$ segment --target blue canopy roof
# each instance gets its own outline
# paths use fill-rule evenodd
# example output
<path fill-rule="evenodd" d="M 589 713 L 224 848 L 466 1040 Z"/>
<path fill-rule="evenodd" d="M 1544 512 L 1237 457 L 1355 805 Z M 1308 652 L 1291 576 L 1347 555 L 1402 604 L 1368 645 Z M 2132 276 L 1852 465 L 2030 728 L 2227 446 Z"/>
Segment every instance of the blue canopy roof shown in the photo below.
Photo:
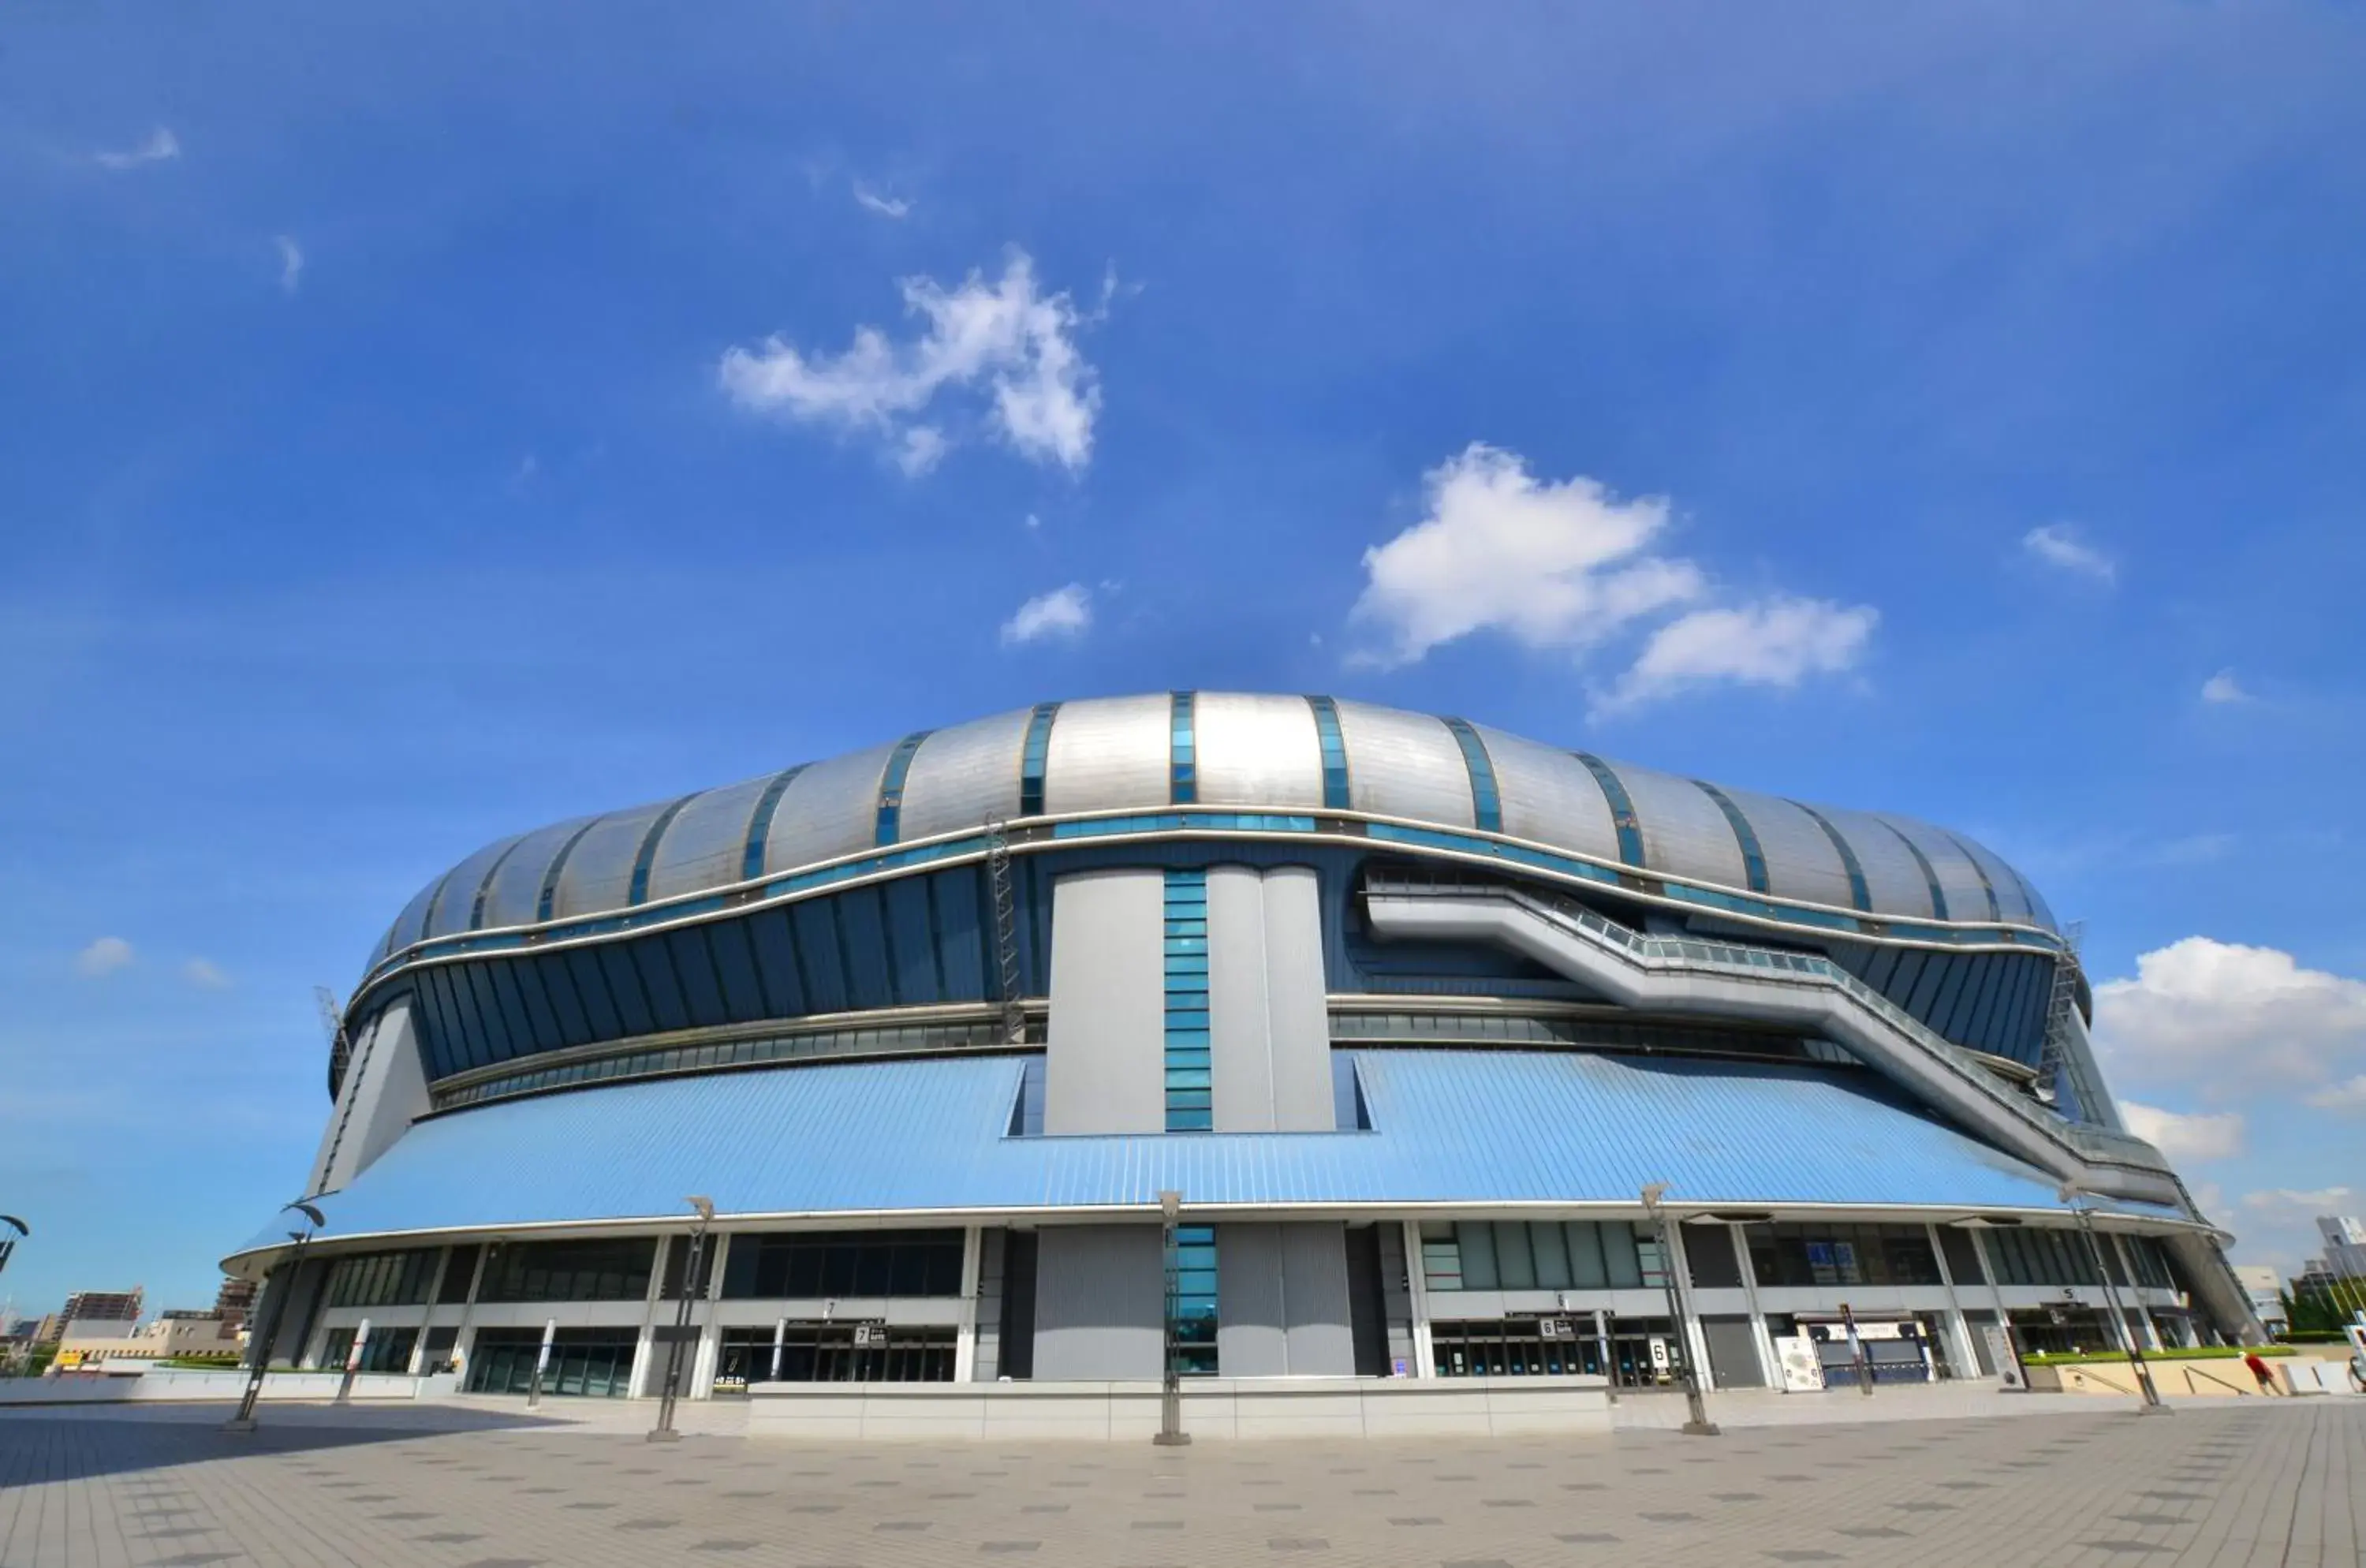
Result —
<path fill-rule="evenodd" d="M 1671 1201 L 1723 1205 L 1813 1204 L 2033 1210 L 2061 1209 L 2051 1178 L 1920 1112 L 1871 1075 L 1845 1069 L 1566 1052 L 1369 1050 L 1355 1054 L 1369 1132 L 1008 1136 L 1024 1060 L 1012 1055 L 801 1066 L 636 1082 L 496 1103 L 422 1122 L 345 1190 L 318 1201 L 329 1219 L 324 1237 L 631 1220 L 679 1223 L 686 1193 L 709 1194 L 722 1215 L 895 1217 L 916 1212 L 1013 1213 L 1155 1206 L 1161 1190 L 1180 1190 L 1192 1206 L 1630 1204 L 1644 1183 L 1667 1182 Z M 2168 1208 L 2119 1203 L 2116 1212 L 2177 1220 Z M 280 1244 L 283 1230 L 261 1232 L 242 1252 Z"/>

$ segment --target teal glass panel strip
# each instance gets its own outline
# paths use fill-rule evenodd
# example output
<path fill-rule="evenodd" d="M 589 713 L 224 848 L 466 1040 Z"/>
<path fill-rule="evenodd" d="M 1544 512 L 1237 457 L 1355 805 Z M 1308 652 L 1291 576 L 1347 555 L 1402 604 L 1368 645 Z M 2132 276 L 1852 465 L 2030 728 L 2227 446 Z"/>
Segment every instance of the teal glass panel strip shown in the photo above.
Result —
<path fill-rule="evenodd" d="M 1170 701 L 1170 804 L 1188 805 L 1197 803 L 1195 732 L 1194 726 L 1194 693 L 1184 691 L 1172 692 Z"/>
<path fill-rule="evenodd" d="M 743 853 L 742 880 L 751 880 L 763 874 L 766 847 L 777 807 L 785 790 L 808 764 L 801 763 L 781 772 L 769 783 L 751 814 Z"/>
<path fill-rule="evenodd" d="M 1641 869 L 1646 863 L 1639 821 L 1631 798 L 1624 784 L 1606 761 L 1592 754 L 1580 751 L 1570 753 L 1590 771 L 1603 790 L 1611 809 L 1622 863 Z"/>
<path fill-rule="evenodd" d="M 1462 718 L 1449 716 L 1442 719 L 1458 742 L 1465 761 L 1472 796 L 1476 826 L 1483 832 L 1502 832 L 1501 796 L 1492 762 L 1482 741 L 1471 725 Z"/>
<path fill-rule="evenodd" d="M 1044 794 L 1049 739 L 1061 703 L 1053 702 L 1038 704 L 1031 712 L 1022 748 L 1019 815 L 1023 818 L 1037 817 L 1044 813 Z"/>
<path fill-rule="evenodd" d="M 932 731 L 922 730 L 911 733 L 899 741 L 884 768 L 876 812 L 874 842 L 881 847 L 892 846 L 898 841 L 901 799 L 913 756 Z"/>
<path fill-rule="evenodd" d="M 1861 863 L 1853 847 L 1833 823 L 1812 807 L 1795 801 L 1791 802 L 1818 824 L 1840 855 L 1850 885 L 1853 906 L 1861 911 L 1870 912 L 1872 908 L 1868 885 Z"/>
<path fill-rule="evenodd" d="M 697 795 L 693 793 L 670 804 L 653 822 L 637 849 L 629 886 L 627 905 L 637 906 L 646 902 L 649 875 L 655 854 L 663 835 L 681 810 Z"/>
<path fill-rule="evenodd" d="M 2000 905 L 1994 884 L 1980 863 L 1958 837 L 1939 829 L 1942 837 L 1945 838 L 1972 867 L 1981 885 L 1985 897 L 1989 919 L 1993 921 L 2001 921 Z"/>
<path fill-rule="evenodd" d="M 1719 788 L 1705 781 L 1694 780 L 1694 784 L 1717 805 L 1734 833 L 1743 860 L 1747 885 L 1752 892 L 1766 893 L 1772 891 L 1760 842 L 1752 827 L 1735 803 Z"/>
<path fill-rule="evenodd" d="M 556 890 L 568 860 L 580 841 L 601 818 L 595 818 L 580 826 L 564 843 L 546 869 L 539 891 L 537 902 L 537 922 L 547 922 L 553 918 Z"/>
<path fill-rule="evenodd" d="M 1207 888 L 1204 868 L 1171 868 L 1165 873 L 1163 921 L 1165 1010 L 1164 1046 L 1165 1127 L 1169 1133 L 1212 1130 L 1210 1078 L 1211 1045 L 1208 1026 Z"/>
<path fill-rule="evenodd" d="M 1950 919 L 1947 903 L 1934 869 L 1921 850 L 1903 832 L 1886 821 L 1880 824 L 1896 836 L 1906 848 L 1924 876 L 1934 919 L 1944 920 Z"/>
<path fill-rule="evenodd" d="M 1329 696 L 1309 695 L 1306 699 L 1312 710 L 1317 728 L 1322 770 L 1324 808 L 1344 811 L 1351 808 L 1350 778 L 1346 751 L 1335 700 Z"/>

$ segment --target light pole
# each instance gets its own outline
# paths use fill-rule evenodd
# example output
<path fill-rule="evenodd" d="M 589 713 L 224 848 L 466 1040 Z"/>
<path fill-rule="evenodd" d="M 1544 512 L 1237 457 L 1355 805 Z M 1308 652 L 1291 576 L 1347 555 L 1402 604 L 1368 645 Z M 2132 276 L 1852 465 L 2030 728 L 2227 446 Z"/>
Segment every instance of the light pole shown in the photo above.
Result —
<path fill-rule="evenodd" d="M 1163 1190 L 1157 1196 L 1161 1212 L 1164 1281 L 1163 1341 L 1164 1352 L 1161 1427 L 1153 1442 L 1157 1446 L 1188 1446 L 1192 1438 L 1182 1429 L 1180 1408 L 1179 1282 L 1177 1235 L 1181 1192 Z"/>
<path fill-rule="evenodd" d="M 693 1300 L 699 1288 L 706 1235 L 715 1211 L 711 1199 L 696 1194 L 684 1200 L 696 1215 L 685 1260 L 674 1332 L 669 1348 L 669 1356 L 658 1421 L 646 1440 L 655 1442 L 678 1441 L 681 1434 L 672 1427 L 679 1388 L 682 1341 L 688 1331 Z"/>
<path fill-rule="evenodd" d="M 2125 1351 L 2145 1402 L 2137 1409 L 2141 1415 L 2167 1413 L 2169 1408 L 2161 1402 L 2142 1354 L 2138 1337 L 2127 1322 L 2094 1227 L 2090 1209 L 2079 1201 L 2087 1195 L 2074 1185 L 2066 1184 L 2057 1190 L 2059 1199 L 2070 1207 L 2078 1220 L 2099 1276 L 2117 1335 Z"/>
<path fill-rule="evenodd" d="M 0 1213 L 0 1225 L 7 1228 L 0 1230 L 0 1269 L 4 1269 L 15 1248 L 17 1239 L 29 1236 L 29 1228 L 26 1222 L 13 1215 Z M 17 1234 L 11 1237 L 6 1232 L 11 1229 Z M 0 1331 L 5 1331 L 5 1325 L 0 1325 Z"/>
<path fill-rule="evenodd" d="M 1640 1192 L 1642 1205 L 1654 1228 L 1660 1252 L 1679 1362 L 1688 1404 L 1688 1419 L 1681 1430 L 1688 1436 L 1719 1436 L 1719 1428 L 1708 1418 L 1689 1343 L 1683 1280 L 1671 1239 L 1663 1201 L 1667 1184 L 1661 1182 L 1644 1186 Z"/>
<path fill-rule="evenodd" d="M 327 1222 L 320 1210 L 309 1202 L 299 1201 L 283 1206 L 282 1213 L 298 1213 L 305 1222 L 301 1229 L 287 1232 L 295 1246 L 286 1265 L 286 1286 L 276 1292 L 271 1319 L 254 1348 L 248 1383 L 235 1416 L 224 1425 L 226 1433 L 252 1433 L 257 1426 L 254 1412 L 265 1378 L 277 1333 L 287 1315 L 288 1302 L 299 1283 L 301 1259 L 308 1244 Z"/>

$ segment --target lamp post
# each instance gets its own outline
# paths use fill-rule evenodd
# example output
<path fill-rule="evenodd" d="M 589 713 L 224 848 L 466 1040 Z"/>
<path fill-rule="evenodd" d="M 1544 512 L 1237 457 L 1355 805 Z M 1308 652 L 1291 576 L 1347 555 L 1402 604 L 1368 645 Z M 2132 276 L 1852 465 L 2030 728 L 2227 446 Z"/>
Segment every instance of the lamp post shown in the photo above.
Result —
<path fill-rule="evenodd" d="M 682 1343 L 689 1327 L 693 1298 L 699 1289 L 706 1235 L 715 1214 L 715 1206 L 708 1197 L 694 1194 L 684 1200 L 697 1216 L 692 1231 L 683 1271 L 675 1327 L 669 1349 L 667 1369 L 657 1425 L 648 1435 L 648 1442 L 678 1441 L 681 1434 L 674 1429 L 673 1422 L 679 1388 Z"/>
<path fill-rule="evenodd" d="M 1671 1239 L 1663 1200 L 1667 1186 L 1664 1182 L 1647 1185 L 1640 1191 L 1642 1205 L 1655 1230 L 1688 1408 L 1688 1419 L 1681 1429 L 1686 1435 L 1717 1436 L 1720 1429 L 1708 1418 L 1688 1340 L 1684 1283 Z"/>
<path fill-rule="evenodd" d="M 2137 1409 L 2143 1415 L 2167 1413 L 2169 1408 L 2161 1401 L 2144 1359 L 2137 1336 L 2128 1325 L 2095 1230 L 2090 1207 L 2079 1201 L 2088 1195 L 2074 1185 L 2064 1184 L 2057 1194 L 2077 1217 L 2100 1278 L 2117 1337 L 2121 1339 L 2145 1402 Z"/>
<path fill-rule="evenodd" d="M 271 1320 L 263 1333 L 252 1357 L 249 1380 L 236 1415 L 222 1428 L 229 1433 L 252 1433 L 257 1427 L 254 1414 L 265 1377 L 277 1334 L 286 1317 L 289 1300 L 299 1283 L 301 1260 L 307 1246 L 327 1222 L 320 1210 L 309 1202 L 299 1201 L 284 1206 L 281 1213 L 300 1213 L 305 1223 L 300 1229 L 287 1232 L 295 1246 L 286 1265 L 286 1287 L 276 1293 Z"/>
<path fill-rule="evenodd" d="M 1157 1446 L 1188 1446 L 1192 1438 L 1182 1429 L 1180 1410 L 1179 1266 L 1177 1252 L 1177 1229 L 1182 1195 L 1177 1190 L 1163 1190 L 1157 1195 L 1162 1217 L 1162 1251 L 1164 1272 L 1163 1346 L 1164 1351 L 1161 1427 L 1153 1442 Z"/>
<path fill-rule="evenodd" d="M 26 1222 L 17 1216 L 0 1213 L 0 1225 L 7 1228 L 0 1230 L 0 1269 L 4 1269 L 12 1254 L 18 1239 L 29 1236 L 29 1228 Z M 16 1234 L 13 1237 L 6 1233 L 12 1229 Z M 5 1331 L 5 1325 L 0 1325 L 0 1331 Z"/>

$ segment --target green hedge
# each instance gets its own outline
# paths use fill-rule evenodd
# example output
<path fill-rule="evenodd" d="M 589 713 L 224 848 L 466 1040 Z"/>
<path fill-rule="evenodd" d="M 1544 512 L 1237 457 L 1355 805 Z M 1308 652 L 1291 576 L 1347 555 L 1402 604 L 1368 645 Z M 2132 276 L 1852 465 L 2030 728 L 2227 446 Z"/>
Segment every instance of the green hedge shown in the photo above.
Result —
<path fill-rule="evenodd" d="M 2288 1357 L 2296 1353 L 2287 1345 L 2240 1348 L 2218 1347 L 2180 1348 L 2145 1352 L 2147 1360 L 2236 1359 L 2256 1352 L 2264 1358 Z M 2124 1351 L 2088 1353 L 2037 1353 L 2023 1357 L 2024 1364 L 2037 1366 L 2090 1363 L 2124 1363 L 2128 1358 Z"/>

